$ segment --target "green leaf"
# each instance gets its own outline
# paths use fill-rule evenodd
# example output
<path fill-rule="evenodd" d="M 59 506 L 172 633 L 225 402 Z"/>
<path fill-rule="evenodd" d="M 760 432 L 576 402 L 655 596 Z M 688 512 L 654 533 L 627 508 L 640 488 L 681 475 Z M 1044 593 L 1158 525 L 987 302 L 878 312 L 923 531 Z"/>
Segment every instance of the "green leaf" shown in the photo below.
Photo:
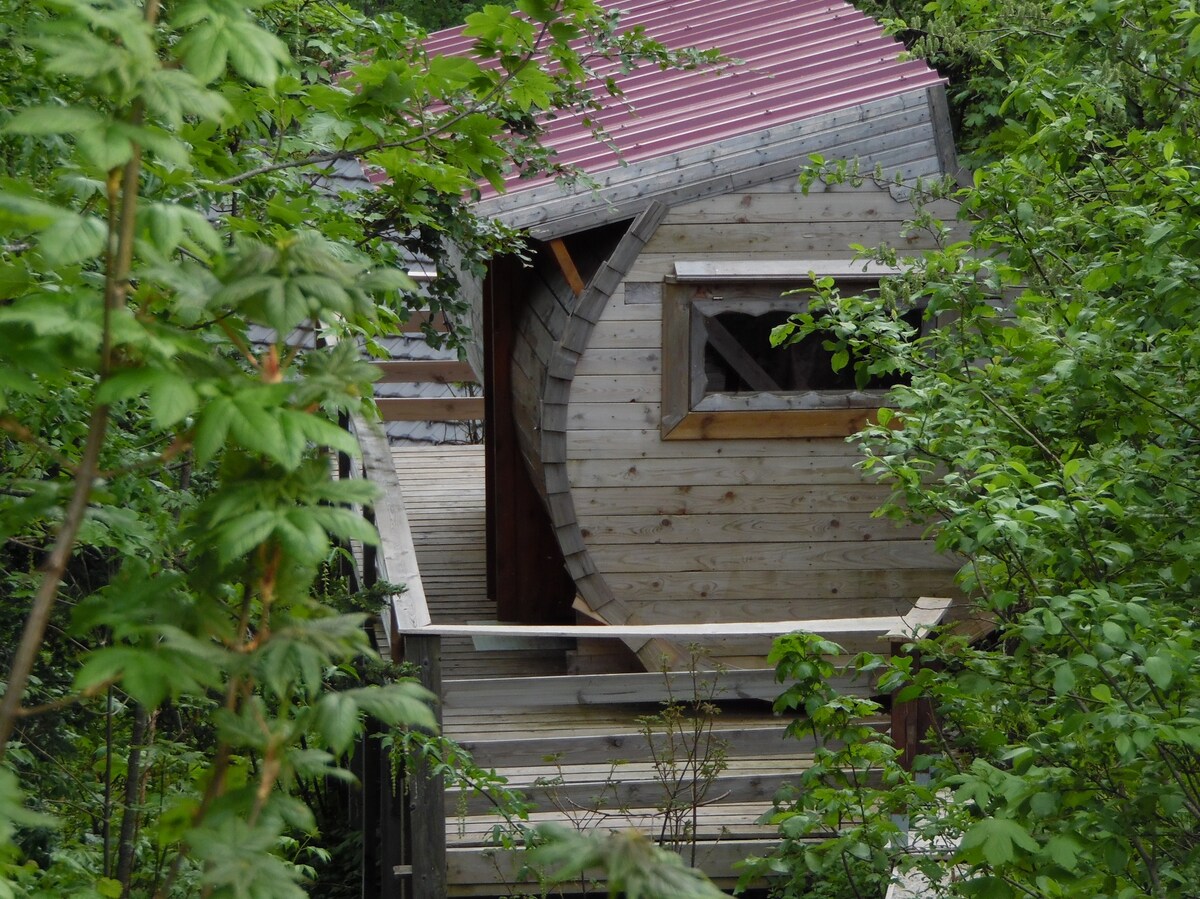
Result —
<path fill-rule="evenodd" d="M 0 133 L 35 135 L 74 133 L 101 127 L 105 120 L 96 112 L 87 108 L 63 106 L 43 106 L 23 110 L 16 115 L 0 129 Z"/>
<path fill-rule="evenodd" d="M 1013 820 L 1002 818 L 988 818 L 973 825 L 963 836 L 960 851 L 981 850 L 983 858 L 992 866 L 1003 866 L 1014 859 L 1014 847 L 1032 852 L 1038 849 L 1038 844 L 1021 824 Z"/>
<path fill-rule="evenodd" d="M 54 266 L 70 265 L 97 257 L 103 253 L 107 236 L 107 227 L 103 221 L 95 217 L 67 213 L 40 233 L 38 240 L 39 249 L 47 264 Z"/>
<path fill-rule="evenodd" d="M 328 693 L 318 702 L 315 728 L 321 733 L 330 749 L 339 754 L 343 753 L 351 747 L 360 727 L 359 708 L 353 697 L 342 693 Z"/>
<path fill-rule="evenodd" d="M 1168 689 L 1173 679 L 1173 668 L 1169 659 L 1160 655 L 1149 657 L 1144 663 L 1144 668 L 1147 675 L 1155 685 L 1162 689 Z"/>
<path fill-rule="evenodd" d="M 230 37 L 227 33 L 224 20 L 216 22 L 205 21 L 189 32 L 180 43 L 180 50 L 186 69 L 190 71 L 202 85 L 206 85 L 224 74 L 229 51 Z"/>
<path fill-rule="evenodd" d="M 414 681 L 404 680 L 387 686 L 369 687 L 348 691 L 344 694 L 352 697 L 361 710 L 388 724 L 417 727 L 433 732 L 437 730 L 437 720 L 429 704 L 437 698 Z"/>
<path fill-rule="evenodd" d="M 1112 693 L 1110 688 L 1105 684 L 1096 684 L 1091 687 L 1090 691 L 1090 695 L 1094 698 L 1103 703 L 1112 703 Z"/>
<path fill-rule="evenodd" d="M 194 449 L 198 463 L 205 464 L 213 459 L 217 453 L 224 445 L 230 425 L 230 420 L 234 412 L 233 401 L 228 397 L 221 396 L 211 401 L 199 413 L 194 439 Z"/>
<path fill-rule="evenodd" d="M 1082 848 L 1082 843 L 1075 837 L 1069 834 L 1057 834 L 1047 841 L 1044 852 L 1054 863 L 1067 870 L 1075 870 L 1077 865 L 1077 858 Z"/>
<path fill-rule="evenodd" d="M 114 122 L 104 122 L 76 133 L 76 144 L 85 158 L 99 169 L 106 172 L 121 167 L 133 157 L 134 143 L 130 138 L 126 127 Z"/>
<path fill-rule="evenodd" d="M 291 58 L 286 46 L 279 38 L 248 21 L 230 23 L 229 30 L 230 39 L 227 47 L 230 63 L 244 78 L 266 87 L 274 86 L 282 68 L 291 64 Z"/>
<path fill-rule="evenodd" d="M 281 520 L 279 513 L 268 510 L 249 511 L 224 524 L 217 533 L 218 540 L 217 544 L 218 558 L 222 565 L 227 565 L 235 560 L 247 555 L 268 539 L 276 529 Z"/>
<path fill-rule="evenodd" d="M 188 380 L 182 376 L 161 371 L 151 384 L 148 399 L 148 406 L 155 423 L 162 428 L 168 428 L 185 418 L 197 408 L 199 397 Z"/>

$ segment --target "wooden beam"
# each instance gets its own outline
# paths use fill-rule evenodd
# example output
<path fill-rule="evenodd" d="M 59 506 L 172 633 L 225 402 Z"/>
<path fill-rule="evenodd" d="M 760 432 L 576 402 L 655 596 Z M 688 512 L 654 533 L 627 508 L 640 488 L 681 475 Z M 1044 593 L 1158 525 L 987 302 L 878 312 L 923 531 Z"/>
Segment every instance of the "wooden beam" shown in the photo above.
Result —
<path fill-rule="evenodd" d="M 924 636 L 923 632 L 941 623 L 952 603 L 952 599 L 944 597 L 920 597 L 909 612 L 902 616 L 898 627 L 892 629 L 883 637 L 892 641 Z"/>
<path fill-rule="evenodd" d="M 894 266 L 863 260 L 843 259 L 773 260 L 754 259 L 729 261 L 690 260 L 675 262 L 675 272 L 677 279 L 691 283 L 706 283 L 727 284 L 732 281 L 775 282 L 786 284 L 810 284 L 813 278 L 832 277 L 842 281 L 849 280 L 877 281 L 881 277 L 900 275 L 911 265 L 907 259 Z"/>
<path fill-rule="evenodd" d="M 716 317 L 702 316 L 708 342 L 734 369 L 743 380 L 754 390 L 762 392 L 771 392 L 780 390 L 779 386 Z M 694 309 L 693 314 L 703 314 Z"/>
<path fill-rule="evenodd" d="M 430 382 L 443 384 L 456 383 L 477 383 L 476 375 L 468 363 L 454 360 L 396 360 L 371 362 L 372 366 L 383 373 L 378 383 L 393 383 L 397 382 L 420 383 Z"/>
<path fill-rule="evenodd" d="M 607 625 L 431 624 L 414 628 L 402 628 L 400 633 L 474 637 L 573 638 L 648 639 L 653 638 L 685 640 L 707 637 L 738 637 L 775 636 L 798 631 L 813 633 L 832 639 L 839 635 L 865 636 L 886 638 L 911 636 L 915 629 L 934 626 L 950 606 L 951 599 L 922 597 L 912 611 L 903 616 L 891 616 L 739 622 L 710 622 L 691 624 Z"/>
<path fill-rule="evenodd" d="M 484 416 L 484 399 L 480 397 L 446 397 L 442 398 L 383 398 L 375 400 L 384 421 L 457 421 L 482 420 Z"/>
<path fill-rule="evenodd" d="M 774 410 L 695 412 L 688 413 L 669 431 L 664 428 L 663 439 L 776 439 L 822 437 L 846 437 L 877 421 L 877 409 L 832 409 L 828 410 Z"/>
<path fill-rule="evenodd" d="M 559 267 L 576 297 L 581 296 L 585 289 L 585 284 L 563 240 L 559 239 L 553 239 L 548 243 Z"/>
<path fill-rule="evenodd" d="M 432 770 L 424 756 L 411 760 L 412 768 L 407 786 L 409 800 L 412 854 L 412 899 L 446 899 L 446 830 L 445 789 L 442 775 Z M 432 636 L 407 636 L 404 641 L 404 660 L 416 666 L 421 684 L 436 695 L 440 694 L 441 684 L 440 637 Z M 441 720 L 440 705 L 434 705 L 440 731 Z"/>
<path fill-rule="evenodd" d="M 380 537 L 380 546 L 375 554 L 378 577 L 386 582 L 405 585 L 404 593 L 393 596 L 391 602 L 392 617 L 396 627 L 418 628 L 428 625 L 431 621 L 419 570 L 415 548 L 400 486 L 386 437 L 359 418 L 354 418 L 352 424 L 361 449 L 364 477 L 382 491 L 373 506 L 374 522 Z M 398 642 L 392 633 L 393 647 Z"/>
<path fill-rule="evenodd" d="M 456 741 L 471 753 L 475 763 L 486 768 L 502 768 L 508 766 L 529 766 L 550 757 L 555 765 L 563 766 L 610 763 L 615 760 L 634 762 L 650 760 L 657 752 L 660 756 L 667 737 L 659 732 L 650 743 L 642 732 L 624 732 L 549 738 L 543 735 L 501 740 L 486 740 L 470 735 L 456 736 Z M 713 739 L 722 742 L 729 757 L 788 758 L 802 757 L 814 751 L 815 741 L 811 736 L 795 738 L 786 736 L 787 721 L 752 727 L 722 727 L 718 718 L 712 732 Z M 886 731 L 890 722 L 881 718 L 863 722 L 877 730 Z"/>
<path fill-rule="evenodd" d="M 713 693 L 716 700 L 757 700 L 771 702 L 783 691 L 773 669 L 747 669 L 724 672 L 702 671 L 657 672 L 510 678 L 501 679 L 491 678 L 445 680 L 443 687 L 444 708 L 456 711 L 470 709 L 539 708 L 553 706 L 589 706 L 634 703 L 659 703 L 693 695 L 693 679 L 714 684 Z M 874 684 L 846 676 L 831 679 L 836 689 L 856 695 L 873 695 Z"/>
<path fill-rule="evenodd" d="M 433 331 L 444 333 L 449 331 L 448 323 L 443 313 L 411 312 L 407 320 L 398 326 L 400 333 L 404 334 L 423 333 L 427 324 Z"/>
<path fill-rule="evenodd" d="M 538 885 L 535 869 L 529 866 L 523 849 L 502 849 L 495 847 L 454 847 L 449 854 L 449 879 L 454 897 L 493 897 L 497 895 L 538 895 L 545 885 Z M 713 876 L 721 886 L 732 887 L 737 876 L 736 864 L 753 855 L 766 856 L 778 845 L 778 838 L 760 839 L 726 839 L 714 842 L 700 841 L 697 846 L 696 867 Z M 598 869 L 591 869 L 587 881 L 603 883 L 603 873 Z M 608 895 L 607 890 L 601 888 L 593 893 Z M 569 893 L 570 883 L 560 888 Z"/>
<path fill-rule="evenodd" d="M 667 799 L 666 787 L 661 780 L 628 778 L 621 766 L 616 766 L 606 780 L 522 784 L 509 786 L 528 798 L 540 810 L 551 811 L 563 805 L 583 809 L 603 809 L 610 812 L 624 809 L 661 807 Z M 785 784 L 797 781 L 797 771 L 784 764 L 776 770 L 732 775 L 723 774 L 714 781 L 708 792 L 711 797 L 718 797 L 721 804 L 769 802 Z M 465 799 L 466 815 L 476 815 L 493 813 L 496 807 L 487 796 L 474 792 Z M 459 801 L 459 791 L 450 790 L 451 808 Z M 727 752 L 723 743 L 714 738 L 712 744 Z"/>

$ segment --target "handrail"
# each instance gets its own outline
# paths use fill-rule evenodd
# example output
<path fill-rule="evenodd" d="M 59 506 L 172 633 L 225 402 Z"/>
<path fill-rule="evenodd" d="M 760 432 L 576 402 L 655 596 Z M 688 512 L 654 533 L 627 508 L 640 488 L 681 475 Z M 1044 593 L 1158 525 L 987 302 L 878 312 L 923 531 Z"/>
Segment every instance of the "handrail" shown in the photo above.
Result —
<path fill-rule="evenodd" d="M 385 435 L 358 416 L 352 416 L 351 426 L 362 451 L 362 468 L 365 478 L 380 489 L 380 494 L 371 506 L 380 543 L 376 558 L 376 573 L 379 578 L 389 583 L 403 585 L 405 589 L 402 593 L 392 595 L 389 603 L 390 615 L 384 616 L 389 639 L 401 629 L 421 628 L 430 624 L 431 619 L 419 570 L 411 529 L 405 508 L 401 486 Z"/>
<path fill-rule="evenodd" d="M 402 636 L 511 636 L 535 638 L 593 637 L 619 639 L 653 638 L 670 639 L 690 639 L 706 637 L 738 637 L 777 636 L 797 631 L 826 635 L 873 635 L 888 640 L 907 639 L 920 636 L 921 632 L 939 624 L 952 603 L 949 597 L 920 597 L 909 612 L 903 615 L 851 618 L 684 624 L 622 625 L 431 624 L 401 627 L 396 631 Z"/>

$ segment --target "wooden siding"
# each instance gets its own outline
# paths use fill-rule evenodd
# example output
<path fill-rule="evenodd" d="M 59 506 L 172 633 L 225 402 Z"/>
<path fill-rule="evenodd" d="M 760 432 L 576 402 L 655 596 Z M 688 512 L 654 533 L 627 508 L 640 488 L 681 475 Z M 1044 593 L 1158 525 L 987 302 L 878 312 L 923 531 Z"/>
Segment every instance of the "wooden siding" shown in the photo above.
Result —
<path fill-rule="evenodd" d="M 869 514 L 886 496 L 886 490 L 864 478 L 855 466 L 861 455 L 841 438 L 662 441 L 660 433 L 662 386 L 661 284 L 680 260 L 846 259 L 852 243 L 888 242 L 915 252 L 932 244 L 928 233 L 901 237 L 901 224 L 910 208 L 878 187 L 816 189 L 805 197 L 791 178 L 749 190 L 691 202 L 672 208 L 603 309 L 575 370 L 566 411 L 566 469 L 583 546 L 603 591 L 580 590 L 591 606 L 612 623 L 662 623 L 891 614 L 921 593 L 948 593 L 957 561 L 936 555 L 919 528 L 901 527 Z"/>

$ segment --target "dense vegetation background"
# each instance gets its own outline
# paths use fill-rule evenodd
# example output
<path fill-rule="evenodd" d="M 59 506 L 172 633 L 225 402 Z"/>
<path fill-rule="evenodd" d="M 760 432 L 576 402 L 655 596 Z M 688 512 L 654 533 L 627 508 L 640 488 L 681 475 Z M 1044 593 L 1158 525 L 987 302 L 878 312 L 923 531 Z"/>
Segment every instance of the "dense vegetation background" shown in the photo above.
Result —
<path fill-rule="evenodd" d="M 1196 647 L 1198 402 L 1198 161 L 1200 17 L 1193 2 L 897 0 L 867 6 L 949 77 L 969 186 L 953 193 L 974 229 L 972 239 L 931 255 L 877 298 L 840 298 L 830 285 L 823 308 L 795 320 L 793 335 L 825 330 L 841 364 L 909 373 L 912 386 L 896 389 L 892 407 L 903 428 L 878 427 L 865 436 L 866 468 L 897 488 L 891 514 L 932 523 L 939 546 L 966 559 L 962 583 L 975 599 L 969 631 L 992 630 L 972 643 L 951 635 L 921 647 L 931 664 L 900 695 L 926 695 L 935 711 L 927 785 L 916 786 L 892 767 L 886 746 L 845 753 L 831 760 L 883 767 L 898 791 L 829 790 L 819 771 L 779 818 L 790 843 L 775 867 L 788 873 L 792 895 L 875 895 L 890 864 L 903 859 L 889 821 L 863 812 L 872 808 L 909 815 L 921 840 L 950 859 L 928 867 L 956 895 L 995 897 L 1199 896 L 1200 726 Z M 942 326 L 916 341 L 897 314 L 916 301 Z M 819 852 L 807 851 L 800 837 L 848 821 L 855 825 Z M 816 686 L 809 703 L 828 717 L 835 733 L 845 724 Z M 812 647 L 785 645 L 780 656 L 798 674 Z"/>
<path fill-rule="evenodd" d="M 0 712 L 0 895 L 302 897 L 306 881 L 322 896 L 359 895 L 353 835 L 343 828 L 349 755 L 366 715 L 384 725 L 432 725 L 424 692 L 411 681 L 385 681 L 367 649 L 362 610 L 379 602 L 346 595 L 338 574 L 346 540 L 373 541 L 373 530 L 350 509 L 371 499 L 369 486 L 330 480 L 330 452 L 356 450 L 335 423 L 338 413 L 368 413 L 370 371 L 358 348 L 404 319 L 412 308 L 456 303 L 449 274 L 422 297 L 404 274 L 406 254 L 459 245 L 468 267 L 514 243 L 512 235 L 470 213 L 470 193 L 515 159 L 533 171 L 548 164 L 531 117 L 549 109 L 586 109 L 592 99 L 580 89 L 592 61 L 607 55 L 685 65 L 638 35 L 621 36 L 590 2 L 523 2 L 524 20 L 496 6 L 473 17 L 470 31 L 496 65 L 425 57 L 419 27 L 400 16 L 329 3 L 124 0 L 2 0 L 0 14 L 0 619 L 6 684 Z M 325 352 L 299 352 L 287 340 L 297 327 L 308 327 L 331 345 Z M 557 62 L 553 76 L 529 64 L 535 42 Z M 363 191 L 363 167 L 387 177 L 375 190 Z"/>
<path fill-rule="evenodd" d="M 369 375 L 350 349 L 296 356 L 283 341 L 294 326 L 314 321 L 344 342 L 385 332 L 416 302 L 396 263 L 409 248 L 435 253 L 448 236 L 482 259 L 514 237 L 472 217 L 463 197 L 510 159 L 546 166 L 531 118 L 545 109 L 589 102 L 574 86 L 595 48 L 673 61 L 644 41 L 618 46 L 590 3 L 521 2 L 531 25 L 486 8 L 470 25 L 501 62 L 495 69 L 423 57 L 416 27 L 385 10 L 299 2 L 67 0 L 0 0 L 0 607 L 7 689 L 0 706 L 0 895 L 300 896 L 304 879 L 336 864 L 336 784 L 365 712 L 388 722 L 428 723 L 418 690 L 403 682 L 386 686 L 363 660 L 363 633 L 336 580 L 337 539 L 372 537 L 341 505 L 368 498 L 327 478 L 327 452 L 350 447 L 329 416 L 360 407 Z M 893 864 L 921 863 L 952 894 L 990 897 L 1199 896 L 1200 734 L 1196 634 L 1198 339 L 1196 334 L 1200 14 L 1191 0 L 863 1 L 949 77 L 969 186 L 925 185 L 914 196 L 952 194 L 976 226 L 970 243 L 945 246 L 874 298 L 828 296 L 793 331 L 825 330 L 841 364 L 909 373 L 893 404 L 905 427 L 868 433 L 866 465 L 898 488 L 894 513 L 936 523 L 939 545 L 963 556 L 979 639 L 948 635 L 921 646 L 928 667 L 863 659 L 936 713 L 925 781 L 898 770 L 892 749 L 854 726 L 862 707 L 827 694 L 822 646 L 794 637 L 776 655 L 795 688 L 784 699 L 834 742 L 779 810 L 782 852 L 762 863 L 789 896 L 878 896 Z M 366 199 L 329 175 L 361 158 L 389 178 Z M 931 864 L 906 852 L 892 814 L 904 814 L 939 857 Z M 912 341 L 900 314 L 916 301 L 944 326 Z M 540 34 L 562 62 L 560 79 L 523 64 Z M 432 28 L 466 7 L 397 7 Z M 275 334 L 265 345 L 248 342 L 251 324 Z M 317 888 L 326 897 L 347 880 L 335 872 Z M 834 166 L 813 177 L 872 177 Z M 453 283 L 443 283 L 431 302 L 454 303 Z"/>

